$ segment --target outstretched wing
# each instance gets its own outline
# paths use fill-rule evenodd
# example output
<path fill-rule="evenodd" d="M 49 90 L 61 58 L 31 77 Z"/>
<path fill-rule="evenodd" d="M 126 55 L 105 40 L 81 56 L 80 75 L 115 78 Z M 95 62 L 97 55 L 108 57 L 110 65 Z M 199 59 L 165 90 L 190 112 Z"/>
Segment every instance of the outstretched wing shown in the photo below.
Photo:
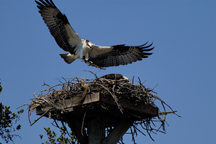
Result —
<path fill-rule="evenodd" d="M 63 50 L 68 51 L 71 53 L 74 53 L 73 50 L 76 45 L 81 41 L 81 39 L 75 32 L 69 23 L 67 17 L 59 11 L 57 7 L 55 5 L 52 0 L 41 0 L 37 1 L 34 1 L 38 4 L 37 7 L 39 8 L 39 12 L 43 18 L 44 21 L 48 27 L 50 31 L 50 32 L 55 39 L 57 43 Z"/>
<path fill-rule="evenodd" d="M 103 47 L 97 46 L 97 48 L 93 49 L 90 55 L 90 57 L 88 61 L 90 65 L 100 67 L 108 67 L 113 66 L 126 65 L 130 63 L 142 60 L 142 58 L 149 58 L 147 57 L 153 53 L 150 53 L 148 52 L 154 49 L 154 47 L 151 47 L 153 43 L 152 43 L 149 45 L 148 46 L 146 42 L 145 44 L 138 46 L 131 46 L 119 45 L 115 45 L 107 47 Z M 100 52 L 94 52 L 94 50 L 97 51 L 97 49 L 100 49 Z M 101 52 L 104 50 L 104 53 Z M 98 54 L 95 54 L 96 53 Z"/>

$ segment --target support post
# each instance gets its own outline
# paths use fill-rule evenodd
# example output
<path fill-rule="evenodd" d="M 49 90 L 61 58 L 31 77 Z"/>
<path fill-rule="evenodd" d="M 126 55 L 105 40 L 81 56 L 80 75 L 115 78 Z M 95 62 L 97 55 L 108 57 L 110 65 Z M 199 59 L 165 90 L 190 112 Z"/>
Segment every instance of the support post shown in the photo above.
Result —
<path fill-rule="evenodd" d="M 71 130 L 75 135 L 77 138 L 79 143 L 82 144 L 88 144 L 88 139 L 86 134 L 84 132 L 82 135 L 81 130 L 81 124 L 78 119 L 74 118 L 70 118 L 66 116 L 64 118 L 66 121 L 68 125 L 71 129 Z"/>
<path fill-rule="evenodd" d="M 98 119 L 90 119 L 92 120 L 88 120 L 88 144 L 101 144 L 105 137 L 105 127 L 103 123 Z"/>
<path fill-rule="evenodd" d="M 127 131 L 130 127 L 131 126 L 133 125 L 133 121 L 129 120 L 121 120 L 119 123 L 114 129 L 108 136 L 109 137 L 107 137 L 103 140 L 102 144 L 116 144 L 120 139 Z"/>

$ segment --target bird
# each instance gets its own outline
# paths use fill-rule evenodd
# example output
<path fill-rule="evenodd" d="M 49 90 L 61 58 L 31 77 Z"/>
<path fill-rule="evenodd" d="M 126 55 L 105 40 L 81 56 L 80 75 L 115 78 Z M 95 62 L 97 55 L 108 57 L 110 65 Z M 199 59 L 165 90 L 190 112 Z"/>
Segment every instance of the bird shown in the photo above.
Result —
<path fill-rule="evenodd" d="M 66 63 L 70 64 L 76 60 L 76 59 L 80 59 L 89 65 L 94 66 L 98 68 L 103 68 L 130 64 L 133 62 L 140 61 L 144 58 L 148 58 L 148 56 L 153 54 L 150 51 L 154 49 L 154 47 L 152 47 L 153 43 L 149 44 L 147 42 L 141 45 L 135 46 L 128 46 L 124 44 L 105 46 L 96 45 L 90 41 L 86 39 L 81 38 L 74 30 L 70 24 L 65 14 L 62 13 L 56 6 L 52 0 L 35 0 L 36 3 L 40 13 L 51 34 L 54 38 L 59 47 L 69 53 L 60 54 L 61 58 L 63 58 Z"/>

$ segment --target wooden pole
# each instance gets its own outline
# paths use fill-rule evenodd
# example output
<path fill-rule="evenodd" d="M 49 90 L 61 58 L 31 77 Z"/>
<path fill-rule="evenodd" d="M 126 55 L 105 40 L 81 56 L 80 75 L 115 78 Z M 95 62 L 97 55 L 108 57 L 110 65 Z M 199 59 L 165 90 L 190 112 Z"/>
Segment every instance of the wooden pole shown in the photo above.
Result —
<path fill-rule="evenodd" d="M 102 144 L 116 144 L 120 139 L 127 131 L 130 127 L 131 126 L 133 125 L 133 121 L 129 120 L 121 120 L 119 123 L 109 135 L 110 136 L 106 137 L 103 141 Z"/>
<path fill-rule="evenodd" d="M 104 125 L 100 120 L 96 119 L 90 119 L 92 120 L 88 120 L 88 144 L 101 144 L 105 137 L 105 127 Z"/>
<path fill-rule="evenodd" d="M 87 136 L 84 132 L 82 135 L 81 130 L 82 127 L 80 121 L 74 117 L 72 118 L 65 116 L 64 118 L 66 121 L 68 125 L 71 129 L 71 130 L 75 135 L 77 138 L 79 143 L 82 144 L 88 144 L 88 141 Z"/>

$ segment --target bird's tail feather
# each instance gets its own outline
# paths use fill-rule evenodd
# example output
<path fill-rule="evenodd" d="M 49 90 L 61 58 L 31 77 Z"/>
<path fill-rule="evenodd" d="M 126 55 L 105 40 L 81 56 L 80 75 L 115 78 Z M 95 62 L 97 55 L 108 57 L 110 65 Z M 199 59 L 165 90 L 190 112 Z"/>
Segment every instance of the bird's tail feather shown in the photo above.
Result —
<path fill-rule="evenodd" d="M 63 58 L 66 63 L 71 64 L 75 59 L 76 61 L 75 55 L 68 53 L 66 54 L 60 54 L 61 58 Z"/>

